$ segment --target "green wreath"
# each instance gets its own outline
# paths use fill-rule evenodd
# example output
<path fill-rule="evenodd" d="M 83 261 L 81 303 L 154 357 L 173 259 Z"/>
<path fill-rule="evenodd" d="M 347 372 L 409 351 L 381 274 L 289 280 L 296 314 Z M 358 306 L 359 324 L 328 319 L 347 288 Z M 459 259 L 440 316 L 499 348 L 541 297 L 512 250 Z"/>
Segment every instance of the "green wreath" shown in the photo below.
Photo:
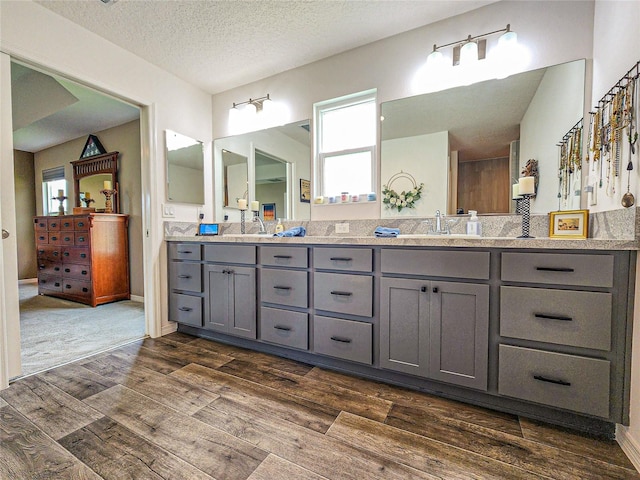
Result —
<path fill-rule="evenodd" d="M 424 183 L 414 186 L 414 188 L 408 191 L 402 191 L 398 193 L 387 185 L 383 185 L 383 191 L 382 189 L 383 198 L 382 200 L 386 207 L 392 209 L 396 208 L 399 212 L 406 208 L 415 208 L 415 203 L 421 198 L 421 194 L 424 187 Z"/>

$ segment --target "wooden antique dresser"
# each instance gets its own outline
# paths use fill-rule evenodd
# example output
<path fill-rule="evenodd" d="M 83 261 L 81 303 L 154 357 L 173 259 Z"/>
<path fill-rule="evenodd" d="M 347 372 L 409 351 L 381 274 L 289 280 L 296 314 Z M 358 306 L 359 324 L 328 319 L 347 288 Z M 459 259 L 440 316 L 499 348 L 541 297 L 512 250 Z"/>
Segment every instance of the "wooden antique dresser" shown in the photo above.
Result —
<path fill-rule="evenodd" d="M 128 247 L 128 215 L 114 214 L 89 213 L 80 215 L 50 216 L 34 217 L 37 253 L 39 294 L 59 297 L 93 306 L 101 304 L 130 298 Z"/>

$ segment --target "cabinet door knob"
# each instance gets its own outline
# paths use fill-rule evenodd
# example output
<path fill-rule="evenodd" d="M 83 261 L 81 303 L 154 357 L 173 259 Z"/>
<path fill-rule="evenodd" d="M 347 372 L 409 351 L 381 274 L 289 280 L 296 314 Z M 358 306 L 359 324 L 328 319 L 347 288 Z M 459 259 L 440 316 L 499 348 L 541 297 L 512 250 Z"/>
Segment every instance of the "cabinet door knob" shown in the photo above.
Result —
<path fill-rule="evenodd" d="M 433 287 L 432 292 L 434 293 L 438 293 L 438 287 Z"/>
<path fill-rule="evenodd" d="M 425 293 L 427 291 L 427 287 L 426 286 L 422 286 L 420 290 L 421 290 L 421 292 Z"/>

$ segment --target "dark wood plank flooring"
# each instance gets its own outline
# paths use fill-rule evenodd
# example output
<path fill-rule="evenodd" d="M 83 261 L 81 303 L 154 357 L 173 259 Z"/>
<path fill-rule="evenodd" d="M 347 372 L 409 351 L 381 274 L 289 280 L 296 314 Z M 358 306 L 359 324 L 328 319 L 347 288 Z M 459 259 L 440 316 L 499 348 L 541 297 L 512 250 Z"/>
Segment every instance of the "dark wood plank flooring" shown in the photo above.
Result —
<path fill-rule="evenodd" d="M 0 479 L 189 479 L 244 480 L 399 479 L 640 479 L 640 475 L 615 442 L 594 438 L 543 423 L 448 400 L 182 334 L 175 333 L 159 339 L 147 339 L 18 381 L 0 393 Z"/>

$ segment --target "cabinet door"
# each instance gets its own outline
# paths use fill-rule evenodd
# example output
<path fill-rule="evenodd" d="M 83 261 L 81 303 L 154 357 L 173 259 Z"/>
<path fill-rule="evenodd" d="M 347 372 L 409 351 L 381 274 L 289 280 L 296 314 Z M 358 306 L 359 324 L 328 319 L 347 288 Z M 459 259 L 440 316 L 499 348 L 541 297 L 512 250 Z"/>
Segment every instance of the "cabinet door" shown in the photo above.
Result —
<path fill-rule="evenodd" d="M 229 274 L 230 284 L 229 301 L 230 309 L 228 333 L 234 335 L 255 339 L 257 331 L 256 326 L 256 279 L 255 268 L 245 267 L 232 267 L 228 269 L 233 273 Z"/>
<path fill-rule="evenodd" d="M 430 282 L 425 280 L 382 278 L 381 283 L 380 326 L 380 367 L 425 377 L 428 373 L 429 323 L 429 310 Z"/>
<path fill-rule="evenodd" d="M 204 270 L 207 288 L 205 301 L 206 303 L 204 327 L 213 330 L 224 332 L 228 332 L 228 327 L 231 307 L 230 300 L 230 276 L 228 267 L 219 265 L 205 265 Z"/>
<path fill-rule="evenodd" d="M 429 347 L 430 352 L 429 367 L 429 377 L 441 381 L 487 391 L 488 349 L 489 300 L 489 285 L 441 282 L 431 282 L 430 332 Z"/>

